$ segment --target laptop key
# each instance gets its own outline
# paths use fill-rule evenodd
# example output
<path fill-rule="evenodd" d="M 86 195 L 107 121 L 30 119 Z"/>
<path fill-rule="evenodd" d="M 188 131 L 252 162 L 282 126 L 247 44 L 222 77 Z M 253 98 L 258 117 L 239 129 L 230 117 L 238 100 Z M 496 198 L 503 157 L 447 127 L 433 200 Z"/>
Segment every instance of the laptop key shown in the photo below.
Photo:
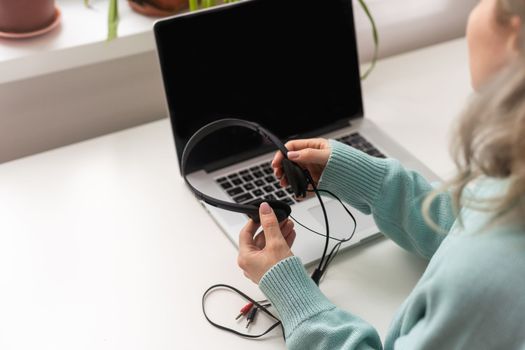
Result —
<path fill-rule="evenodd" d="M 231 183 L 227 182 L 223 182 L 222 184 L 221 182 L 221 187 L 224 189 L 228 189 L 232 187 L 233 187 Z"/>
<path fill-rule="evenodd" d="M 238 203 L 246 202 L 246 201 L 254 199 L 253 198 L 253 196 L 249 193 L 245 193 L 243 194 L 242 194 L 233 198 L 234 201 Z"/>
<path fill-rule="evenodd" d="M 229 179 L 238 178 L 238 174 L 235 173 L 233 174 L 228 175 L 228 177 Z"/>
<path fill-rule="evenodd" d="M 286 196 L 287 196 L 285 192 L 282 190 L 278 190 L 280 191 L 275 192 L 275 195 L 280 199 Z"/>
<path fill-rule="evenodd" d="M 265 184 L 264 181 L 259 179 L 259 180 L 254 181 L 254 184 L 259 187 L 261 187 Z"/>
<path fill-rule="evenodd" d="M 273 169 L 271 168 L 264 168 L 263 170 L 265 174 L 273 174 Z"/>
<path fill-rule="evenodd" d="M 253 180 L 254 179 L 253 176 L 249 175 L 246 175 L 242 177 L 244 180 L 244 181 L 248 182 Z"/>
<path fill-rule="evenodd" d="M 244 192 L 244 190 L 240 187 L 236 187 L 227 191 L 228 194 L 233 197 L 234 196 L 235 196 Z"/>
<path fill-rule="evenodd" d="M 266 176 L 265 179 L 267 183 L 272 183 L 276 180 L 274 176 Z"/>
<path fill-rule="evenodd" d="M 286 189 L 287 193 L 292 194 L 293 194 L 293 191 L 291 187 L 287 187 Z"/>
<path fill-rule="evenodd" d="M 279 182 L 274 182 L 273 185 L 277 190 L 283 189 L 282 188 Z"/>
<path fill-rule="evenodd" d="M 265 186 L 262 188 L 268 193 L 270 193 L 274 191 L 274 187 L 269 185 Z"/>
<path fill-rule="evenodd" d="M 222 183 L 227 181 L 227 178 L 226 177 L 222 177 L 216 180 L 217 182 Z"/>
<path fill-rule="evenodd" d="M 238 173 L 241 175 L 246 175 L 250 172 L 247 170 L 243 170 Z"/>
<path fill-rule="evenodd" d="M 250 168 L 248 169 L 253 172 L 259 170 L 259 166 L 255 166 Z"/>
<path fill-rule="evenodd" d="M 280 199 L 284 202 L 289 205 L 293 205 L 295 202 L 291 199 L 289 197 L 285 197 L 287 198 Z"/>
<path fill-rule="evenodd" d="M 276 197 L 274 195 L 270 194 L 263 197 L 265 198 L 263 199 L 268 200 L 276 200 Z"/>
<path fill-rule="evenodd" d="M 242 180 L 238 178 L 234 178 L 234 179 L 230 181 L 235 185 L 239 185 L 243 183 L 243 181 Z"/>
<path fill-rule="evenodd" d="M 356 142 L 351 144 L 354 148 L 361 150 L 363 147 L 362 148 L 362 143 L 360 142 Z"/>
<path fill-rule="evenodd" d="M 243 186 L 245 190 L 250 191 L 254 189 L 255 187 L 252 183 L 248 183 Z"/>
<path fill-rule="evenodd" d="M 264 176 L 264 174 L 260 171 L 257 171 L 253 172 L 253 174 L 256 178 L 260 178 Z"/>
<path fill-rule="evenodd" d="M 259 197 L 263 195 L 265 193 L 262 190 L 258 189 L 257 189 L 253 191 L 252 194 L 257 197 Z"/>

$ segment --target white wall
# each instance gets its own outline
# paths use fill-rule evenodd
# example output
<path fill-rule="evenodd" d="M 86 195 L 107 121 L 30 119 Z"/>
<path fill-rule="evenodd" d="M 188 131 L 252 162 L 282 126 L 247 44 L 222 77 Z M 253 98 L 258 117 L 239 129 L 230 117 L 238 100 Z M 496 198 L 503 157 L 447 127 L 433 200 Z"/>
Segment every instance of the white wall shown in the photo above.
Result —
<path fill-rule="evenodd" d="M 459 37 L 464 35 L 468 13 L 480 0 L 366 0 L 379 28 L 380 42 L 380 56 L 385 57 Z M 357 0 L 353 0 L 361 61 L 369 61 L 373 51 L 373 44 L 371 30 L 369 22 Z"/>
<path fill-rule="evenodd" d="M 127 128 L 166 117 L 163 90 L 156 55 L 153 51 L 145 53 L 53 73 L 0 85 L 0 163 L 7 161 Z"/>

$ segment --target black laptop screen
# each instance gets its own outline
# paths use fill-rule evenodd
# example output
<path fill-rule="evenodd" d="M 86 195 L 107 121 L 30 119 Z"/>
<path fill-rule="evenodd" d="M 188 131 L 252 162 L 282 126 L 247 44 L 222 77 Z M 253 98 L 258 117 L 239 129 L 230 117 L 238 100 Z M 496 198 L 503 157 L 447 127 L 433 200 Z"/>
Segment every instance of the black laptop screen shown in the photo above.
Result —
<path fill-rule="evenodd" d="M 195 131 L 209 122 L 226 117 L 234 117 L 258 122 L 282 138 L 305 137 L 337 127 L 363 114 L 362 101 L 351 0 L 249 0 L 224 7 L 181 16 L 158 22 L 155 26 L 155 33 L 168 105 L 179 161 L 184 145 Z M 232 128 L 210 136 L 196 149 L 190 169 L 215 169 L 268 150 L 259 136 L 248 130 Z"/>

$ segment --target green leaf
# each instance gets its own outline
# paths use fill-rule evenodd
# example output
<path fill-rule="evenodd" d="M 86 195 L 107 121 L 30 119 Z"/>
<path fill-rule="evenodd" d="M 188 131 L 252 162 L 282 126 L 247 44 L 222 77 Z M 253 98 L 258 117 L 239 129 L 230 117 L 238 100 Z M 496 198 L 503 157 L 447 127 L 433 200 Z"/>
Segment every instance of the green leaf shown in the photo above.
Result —
<path fill-rule="evenodd" d="M 118 9 L 118 0 L 110 0 L 109 2 L 108 19 L 108 33 L 107 40 L 110 41 L 116 38 L 118 34 L 118 24 L 119 20 Z"/>

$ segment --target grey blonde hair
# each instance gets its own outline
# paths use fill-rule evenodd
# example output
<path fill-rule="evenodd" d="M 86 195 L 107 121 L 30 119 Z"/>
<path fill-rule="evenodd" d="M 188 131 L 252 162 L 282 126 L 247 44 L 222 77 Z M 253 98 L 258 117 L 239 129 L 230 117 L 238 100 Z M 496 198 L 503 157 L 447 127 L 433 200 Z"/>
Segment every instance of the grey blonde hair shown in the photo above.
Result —
<path fill-rule="evenodd" d="M 426 222 L 439 232 L 445 231 L 433 221 L 430 215 L 430 207 L 437 196 L 444 192 L 450 192 L 457 215 L 461 207 L 467 206 L 493 212 L 494 218 L 510 211 L 517 211 L 516 216 L 525 222 L 525 24 L 525 0 L 498 0 L 497 17 L 502 26 L 508 24 L 512 16 L 520 16 L 522 23 L 520 37 L 518 42 L 520 53 L 513 63 L 502 72 L 476 96 L 458 121 L 451 146 L 451 153 L 458 170 L 456 176 L 441 188 L 431 193 L 423 202 L 423 212 Z M 474 203 L 465 198 L 465 190 L 469 184 L 484 177 L 508 179 L 509 187 L 499 197 Z"/>

